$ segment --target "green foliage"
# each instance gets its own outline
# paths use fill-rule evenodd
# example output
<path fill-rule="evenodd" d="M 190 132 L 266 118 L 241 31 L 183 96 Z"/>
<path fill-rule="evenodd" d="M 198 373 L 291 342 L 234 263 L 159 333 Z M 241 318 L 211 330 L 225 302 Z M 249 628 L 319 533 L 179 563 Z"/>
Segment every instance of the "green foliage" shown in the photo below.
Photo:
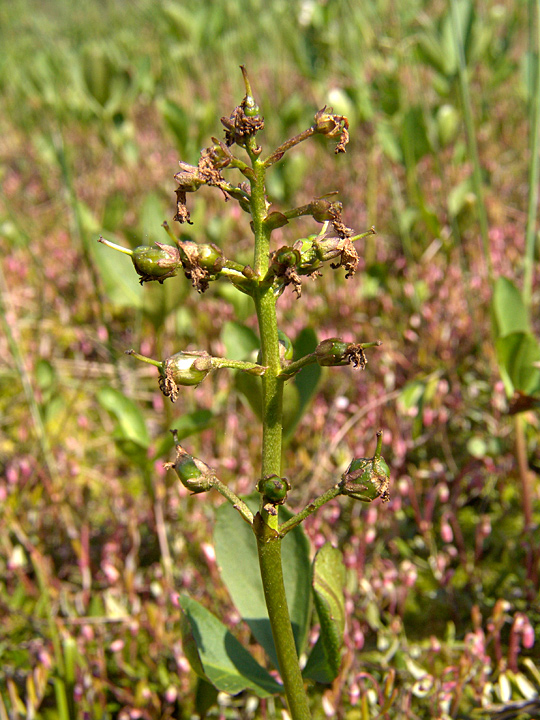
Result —
<path fill-rule="evenodd" d="M 245 523 L 230 505 L 222 505 L 217 512 L 217 519 L 214 532 L 214 540 L 217 560 L 222 578 L 236 607 L 257 640 L 265 650 L 276 668 L 278 665 L 261 579 L 255 537 L 249 525 Z M 283 543 L 283 563 L 287 570 L 285 576 L 285 586 L 297 651 L 302 654 L 306 642 L 310 616 L 310 570 L 308 541 L 302 529 L 298 527 L 287 535 Z M 254 513 L 258 508 L 259 495 L 247 499 L 248 504 Z M 286 520 L 291 514 L 282 509 L 283 516 Z M 240 566 L 243 572 L 237 572 Z"/>
<path fill-rule="evenodd" d="M 521 295 L 513 283 L 505 277 L 499 277 L 495 285 L 492 304 L 494 320 L 494 332 L 499 368 L 507 394 L 510 398 L 516 390 L 531 397 L 540 391 L 540 344 L 530 329 L 530 323 L 527 310 L 523 302 Z"/>
<path fill-rule="evenodd" d="M 313 565 L 313 589 L 315 605 L 320 623 L 320 636 L 309 657 L 303 672 L 304 676 L 322 683 L 331 683 L 339 673 L 341 665 L 341 653 L 346 619 L 343 589 L 345 584 L 345 569 L 341 553 L 327 542 L 317 553 Z"/>
<path fill-rule="evenodd" d="M 181 596 L 180 603 L 183 611 L 182 636 L 185 652 L 191 666 L 201 678 L 205 679 L 220 691 L 235 695 L 245 689 L 250 689 L 260 697 L 265 697 L 269 694 L 281 692 L 282 688 L 253 658 L 218 619 L 193 599 L 186 596 Z"/>
<path fill-rule="evenodd" d="M 94 242 L 99 231 L 127 247 L 164 240 L 161 222 L 172 217 L 172 177 L 178 157 L 196 162 L 199 151 L 219 129 L 219 113 L 230 106 L 238 64 L 246 59 L 266 115 L 265 146 L 270 148 L 309 124 L 320 101 L 351 120 L 351 152 L 344 159 L 327 158 L 322 140 L 306 156 L 297 151 L 269 177 L 269 199 L 278 211 L 297 191 L 301 199 L 339 188 L 350 222 L 374 223 L 380 234 L 362 246 L 362 272 L 353 292 L 340 276 L 302 285 L 307 306 L 285 299 L 278 324 L 295 340 L 295 359 L 314 350 L 318 338 L 348 333 L 374 334 L 383 341 L 380 359 L 358 376 L 308 365 L 286 383 L 289 438 L 282 462 L 297 485 L 289 500 L 294 508 L 337 478 L 377 424 L 393 438 L 388 460 L 399 491 L 386 511 L 359 514 L 358 504 L 336 503 L 306 528 L 309 537 L 332 537 L 347 554 L 345 595 L 353 609 L 344 636 L 351 665 L 325 693 L 325 704 L 352 718 L 403 717 L 487 717 L 496 712 L 534 717 L 539 686 L 537 646 L 525 648 L 512 623 L 523 614 L 538 638 L 537 585 L 530 572 L 537 565 L 538 371 L 537 295 L 520 300 L 529 158 L 539 154 L 526 144 L 538 54 L 528 43 L 536 24 L 524 4 L 457 2 L 490 229 L 495 281 L 488 287 L 478 245 L 478 197 L 471 174 L 449 5 L 437 3 L 253 2 L 247 23 L 240 2 L 183 4 L 164 2 L 77 4 L 15 0 L 0 7 L 0 247 L 2 251 L 0 358 L 0 666 L 0 717 L 69 718 L 63 639 L 78 646 L 74 664 L 78 709 L 92 717 L 176 717 L 208 716 L 245 717 L 255 699 L 249 691 L 226 701 L 207 683 L 188 676 L 179 644 L 179 611 L 167 601 L 172 587 L 182 587 L 209 607 L 228 607 L 223 588 L 203 552 L 214 522 L 203 496 L 187 497 L 173 479 L 162 480 L 160 459 L 171 459 L 173 427 L 192 453 L 208 457 L 242 492 L 256 484 L 259 434 L 240 411 L 243 401 L 261 405 L 258 396 L 235 383 L 258 381 L 242 372 L 233 380 L 221 371 L 175 405 L 161 402 L 154 372 L 136 374 L 123 352 L 132 346 L 159 357 L 193 347 L 224 348 L 226 356 L 250 359 L 261 343 L 251 324 L 251 297 L 224 283 L 196 302 L 188 281 L 140 286 L 130 261 Z M 247 220 L 218 195 L 202 194 L 191 206 L 190 240 L 214 243 L 249 264 Z M 533 512 L 529 526 L 524 516 L 514 434 L 507 418 L 508 401 L 523 425 L 523 466 L 532 478 Z M 43 557 L 50 615 L 30 557 Z M 308 667 L 327 667 L 322 640 L 309 653 Z M 147 481 L 145 493 L 132 481 L 133 458 Z M 297 237 L 291 226 L 282 228 L 279 243 L 292 244 Z M 312 687 L 314 714 L 322 717 L 319 687 Z M 535 216 L 530 227 L 535 288 Z M 272 716 L 273 700 L 253 712 Z"/>

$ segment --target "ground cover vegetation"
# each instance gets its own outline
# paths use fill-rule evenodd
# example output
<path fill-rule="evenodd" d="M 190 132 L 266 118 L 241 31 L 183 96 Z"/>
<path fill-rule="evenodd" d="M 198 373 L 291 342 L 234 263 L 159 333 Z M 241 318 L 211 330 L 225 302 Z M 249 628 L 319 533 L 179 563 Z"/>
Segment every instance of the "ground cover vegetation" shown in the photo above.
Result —
<path fill-rule="evenodd" d="M 252 263 L 252 237 L 243 210 L 205 187 L 187 201 L 193 225 L 175 224 L 178 160 L 195 165 L 212 137 L 224 138 L 220 119 L 238 104 L 239 64 L 246 64 L 266 123 L 261 135 L 268 149 L 308 127 L 325 103 L 350 122 L 347 154 L 334 157 L 324 137 L 289 153 L 268 177 L 268 194 L 276 212 L 337 190 L 346 227 L 377 230 L 358 242 L 359 266 L 352 280 L 340 269 L 314 281 L 302 278 L 301 298 L 288 286 L 278 304 L 278 325 L 306 353 L 326 338 L 381 341 L 365 370 L 326 367 L 285 404 L 284 474 L 293 481 L 286 505 L 294 512 L 339 480 L 352 457 L 371 456 L 379 427 L 392 480 L 390 502 L 365 504 L 339 497 L 304 522 L 305 531 L 315 549 L 329 541 L 344 554 L 346 626 L 340 671 L 332 683 L 311 682 L 308 690 L 313 718 L 527 718 L 539 715 L 539 424 L 540 372 L 536 212 L 538 177 L 538 18 L 535 3 L 289 1 L 268 3 L 244 2 L 104 2 L 88 5 L 18 0 L 0 5 L 0 311 L 0 718 L 98 718 L 281 717 L 280 698 L 217 694 L 191 671 L 181 635 L 180 595 L 188 594 L 220 617 L 263 666 L 268 662 L 223 584 L 215 554 L 216 494 L 191 494 L 163 464 L 175 457 L 171 427 L 188 452 L 205 460 L 238 496 L 251 494 L 260 475 L 260 439 L 245 373 L 214 372 L 197 388 L 182 388 L 174 405 L 158 389 L 155 370 L 124 355 L 130 347 L 148 357 L 165 358 L 183 349 L 249 362 L 257 341 L 251 299 L 226 283 L 214 283 L 200 296 L 183 276 L 140 286 L 129 258 L 96 242 L 100 235 L 127 248 L 168 241 L 162 222 L 197 243 L 215 244 L 227 255 Z M 276 229 L 271 251 L 318 231 L 310 219 Z M 317 642 L 318 616 L 314 612 L 305 654 Z"/>

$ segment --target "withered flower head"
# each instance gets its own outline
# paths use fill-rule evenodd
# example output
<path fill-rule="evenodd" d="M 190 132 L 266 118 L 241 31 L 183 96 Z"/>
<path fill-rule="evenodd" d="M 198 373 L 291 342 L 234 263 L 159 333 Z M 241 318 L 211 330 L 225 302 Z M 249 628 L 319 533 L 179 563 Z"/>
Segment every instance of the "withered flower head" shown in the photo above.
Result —
<path fill-rule="evenodd" d="M 328 137 L 333 138 L 339 135 L 339 141 L 335 149 L 336 154 L 346 152 L 345 146 L 349 143 L 349 120 L 344 116 L 333 114 L 332 108 L 325 106 L 315 114 L 315 131 Z"/>
<path fill-rule="evenodd" d="M 271 254 L 271 263 L 270 270 L 273 274 L 275 278 L 281 280 L 281 293 L 287 285 L 292 285 L 297 297 L 301 297 L 301 280 L 297 268 L 301 261 L 301 256 L 299 250 L 293 247 L 283 246 Z"/>
<path fill-rule="evenodd" d="M 174 178 L 179 185 L 175 192 L 177 197 L 177 212 L 174 219 L 181 223 L 186 222 L 191 225 L 190 215 L 186 205 L 186 192 L 194 192 L 207 182 L 202 176 L 199 168 L 180 161 L 179 164 L 181 168 L 180 172 L 176 173 Z"/>
<path fill-rule="evenodd" d="M 180 252 L 180 256 L 185 275 L 191 281 L 193 286 L 201 293 L 208 289 L 209 284 L 223 268 L 225 264 L 225 259 L 220 248 L 213 244 L 198 244 L 192 241 L 186 240 L 178 240 L 177 242 Z"/>
<path fill-rule="evenodd" d="M 358 343 L 349 343 L 345 342 L 339 338 L 330 338 L 319 343 L 315 351 L 315 354 L 318 364 L 322 366 L 338 366 L 350 364 L 361 369 L 365 369 L 367 361 L 362 345 Z"/>
<path fill-rule="evenodd" d="M 225 139 L 228 146 L 235 144 L 241 146 L 245 146 L 246 139 L 254 135 L 264 128 L 264 119 L 259 113 L 259 109 L 254 100 L 246 71 L 244 66 L 240 66 L 242 71 L 246 88 L 246 94 L 240 105 L 235 108 L 229 118 L 222 117 L 221 121 L 225 128 Z"/>
<path fill-rule="evenodd" d="M 326 261 L 339 258 L 339 262 L 331 263 L 333 270 L 343 266 L 346 271 L 346 277 L 347 279 L 353 276 L 357 269 L 359 261 L 359 257 L 356 249 L 352 241 L 349 237 L 324 237 L 320 239 L 316 237 L 313 242 L 313 244 L 321 261 Z"/>

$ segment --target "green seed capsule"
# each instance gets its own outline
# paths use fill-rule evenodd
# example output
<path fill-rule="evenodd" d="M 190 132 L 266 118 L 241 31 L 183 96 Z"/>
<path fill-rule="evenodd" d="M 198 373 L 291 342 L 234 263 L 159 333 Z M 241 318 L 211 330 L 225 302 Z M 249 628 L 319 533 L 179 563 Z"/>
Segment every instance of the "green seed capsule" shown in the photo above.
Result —
<path fill-rule="evenodd" d="M 198 246 L 198 259 L 201 267 L 213 273 L 218 272 L 223 269 L 225 262 L 221 249 L 213 244 L 203 244 Z"/>
<path fill-rule="evenodd" d="M 281 478 L 276 475 L 270 475 L 260 480 L 257 486 L 257 490 L 263 495 L 263 501 L 276 505 L 284 504 L 287 494 L 290 489 L 290 484 L 286 478 Z"/>
<path fill-rule="evenodd" d="M 341 485 L 343 494 L 368 503 L 379 497 L 385 502 L 389 499 L 388 487 L 389 488 L 390 469 L 381 454 L 382 440 L 382 431 L 378 431 L 377 436 L 377 445 L 375 455 L 370 458 L 357 458 L 352 461 L 342 477 Z"/>
<path fill-rule="evenodd" d="M 141 277 L 140 284 L 155 280 L 161 283 L 168 277 L 174 277 L 181 266 L 180 257 L 177 248 L 157 242 L 154 246 L 140 246 L 134 249 L 131 258 L 134 266 L 137 272 Z"/>
<path fill-rule="evenodd" d="M 350 343 L 347 343 L 338 338 L 330 338 L 319 343 L 315 351 L 315 355 L 317 359 L 318 364 L 322 366 L 336 366 L 348 364 L 347 353 Z"/>
<path fill-rule="evenodd" d="M 168 463 L 164 466 L 168 469 L 173 467 L 183 486 L 194 494 L 205 492 L 211 489 L 213 484 L 212 480 L 214 476 L 210 468 L 202 461 L 189 455 L 180 445 L 176 446 L 177 455 L 175 463 Z"/>
<path fill-rule="evenodd" d="M 381 483 L 378 475 L 374 470 L 372 458 L 359 458 L 352 461 L 344 476 L 346 479 L 347 494 L 364 502 L 371 502 L 381 495 Z"/>
<path fill-rule="evenodd" d="M 197 386 L 204 380 L 212 368 L 211 358 L 205 351 L 194 351 L 192 352 L 180 352 L 168 358 L 162 363 L 161 372 L 159 379 L 159 386 L 164 395 L 170 398 L 173 403 L 178 397 L 178 386 Z"/>

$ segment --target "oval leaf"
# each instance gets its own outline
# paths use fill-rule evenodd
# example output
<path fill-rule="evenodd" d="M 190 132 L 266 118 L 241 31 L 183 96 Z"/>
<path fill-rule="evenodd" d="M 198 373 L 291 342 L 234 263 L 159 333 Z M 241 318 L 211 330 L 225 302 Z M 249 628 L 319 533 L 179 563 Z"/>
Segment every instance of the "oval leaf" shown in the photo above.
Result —
<path fill-rule="evenodd" d="M 184 651 L 194 672 L 222 692 L 234 695 L 248 688 L 259 697 L 265 697 L 283 691 L 283 687 L 264 669 L 238 641 L 218 618 L 193 599 L 182 595 L 179 600 L 183 612 L 181 628 Z"/>
<path fill-rule="evenodd" d="M 143 414 L 136 404 L 122 393 L 111 387 L 103 387 L 98 391 L 97 396 L 98 401 L 102 407 L 114 415 L 118 423 L 118 428 L 121 439 L 126 440 L 146 449 L 150 446 L 150 439 Z"/>
<path fill-rule="evenodd" d="M 315 557 L 313 571 L 313 590 L 315 603 L 320 623 L 320 637 L 311 654 L 304 670 L 304 676 L 320 682 L 331 683 L 338 674 L 341 664 L 341 651 L 345 626 L 345 604 L 343 592 L 345 581 L 345 569 L 341 552 L 327 542 L 319 551 Z"/>
<path fill-rule="evenodd" d="M 496 337 L 505 337 L 513 333 L 530 333 L 530 327 L 527 310 L 523 302 L 520 292 L 510 280 L 504 277 L 498 277 L 495 286 L 492 301 L 492 308 L 496 329 Z"/>
<path fill-rule="evenodd" d="M 322 374 L 321 367 L 317 364 L 305 366 L 295 377 L 292 382 L 285 385 L 284 392 L 284 409 L 287 409 L 287 415 L 284 419 L 284 430 L 286 441 L 291 437 L 297 425 L 307 410 L 316 390 Z M 305 327 L 298 335 L 294 343 L 294 361 L 313 352 L 317 346 L 318 342 L 316 334 L 312 328 Z M 289 394 L 297 398 L 294 408 L 291 400 L 286 397 L 289 388 L 293 388 Z"/>
<path fill-rule="evenodd" d="M 260 345 L 259 339 L 252 329 L 240 323 L 229 321 L 224 324 L 221 334 L 221 339 L 225 346 L 227 358 L 235 360 L 247 360 L 250 356 L 252 352 L 259 349 Z"/>
<path fill-rule="evenodd" d="M 203 409 L 184 414 L 174 421 L 170 426 L 171 430 L 176 429 L 178 436 L 180 442 L 187 437 L 198 434 L 210 427 L 213 419 L 213 415 L 211 411 L 207 409 Z M 154 459 L 159 458 L 170 452 L 174 445 L 173 436 L 169 433 L 161 439 L 154 454 Z"/>
<path fill-rule="evenodd" d="M 495 341 L 500 374 L 509 398 L 516 390 L 528 395 L 534 395 L 540 388 L 540 370 L 532 364 L 540 362 L 540 345 L 532 333 L 515 332 L 499 338 Z"/>
<path fill-rule="evenodd" d="M 277 659 L 261 581 L 256 540 L 251 528 L 228 502 L 218 509 L 214 537 L 216 555 L 222 578 L 236 607 L 258 641 L 265 650 L 275 666 L 278 667 Z M 310 575 L 309 544 L 303 531 L 299 526 L 284 537 L 282 548 L 282 560 L 285 588 L 297 651 L 302 652 L 307 636 L 310 608 Z M 259 494 L 246 498 L 247 504 L 254 513 L 258 511 Z M 285 519 L 291 515 L 282 510 Z"/>
<path fill-rule="evenodd" d="M 100 275 L 106 292 L 111 302 L 122 307 L 133 307 L 140 309 L 143 304 L 143 288 L 139 283 L 139 279 L 129 256 L 109 248 L 99 242 L 92 242 L 90 246 L 92 260 Z M 117 242 L 116 238 L 108 236 L 108 238 Z M 120 240 L 117 244 L 123 244 Z"/>

